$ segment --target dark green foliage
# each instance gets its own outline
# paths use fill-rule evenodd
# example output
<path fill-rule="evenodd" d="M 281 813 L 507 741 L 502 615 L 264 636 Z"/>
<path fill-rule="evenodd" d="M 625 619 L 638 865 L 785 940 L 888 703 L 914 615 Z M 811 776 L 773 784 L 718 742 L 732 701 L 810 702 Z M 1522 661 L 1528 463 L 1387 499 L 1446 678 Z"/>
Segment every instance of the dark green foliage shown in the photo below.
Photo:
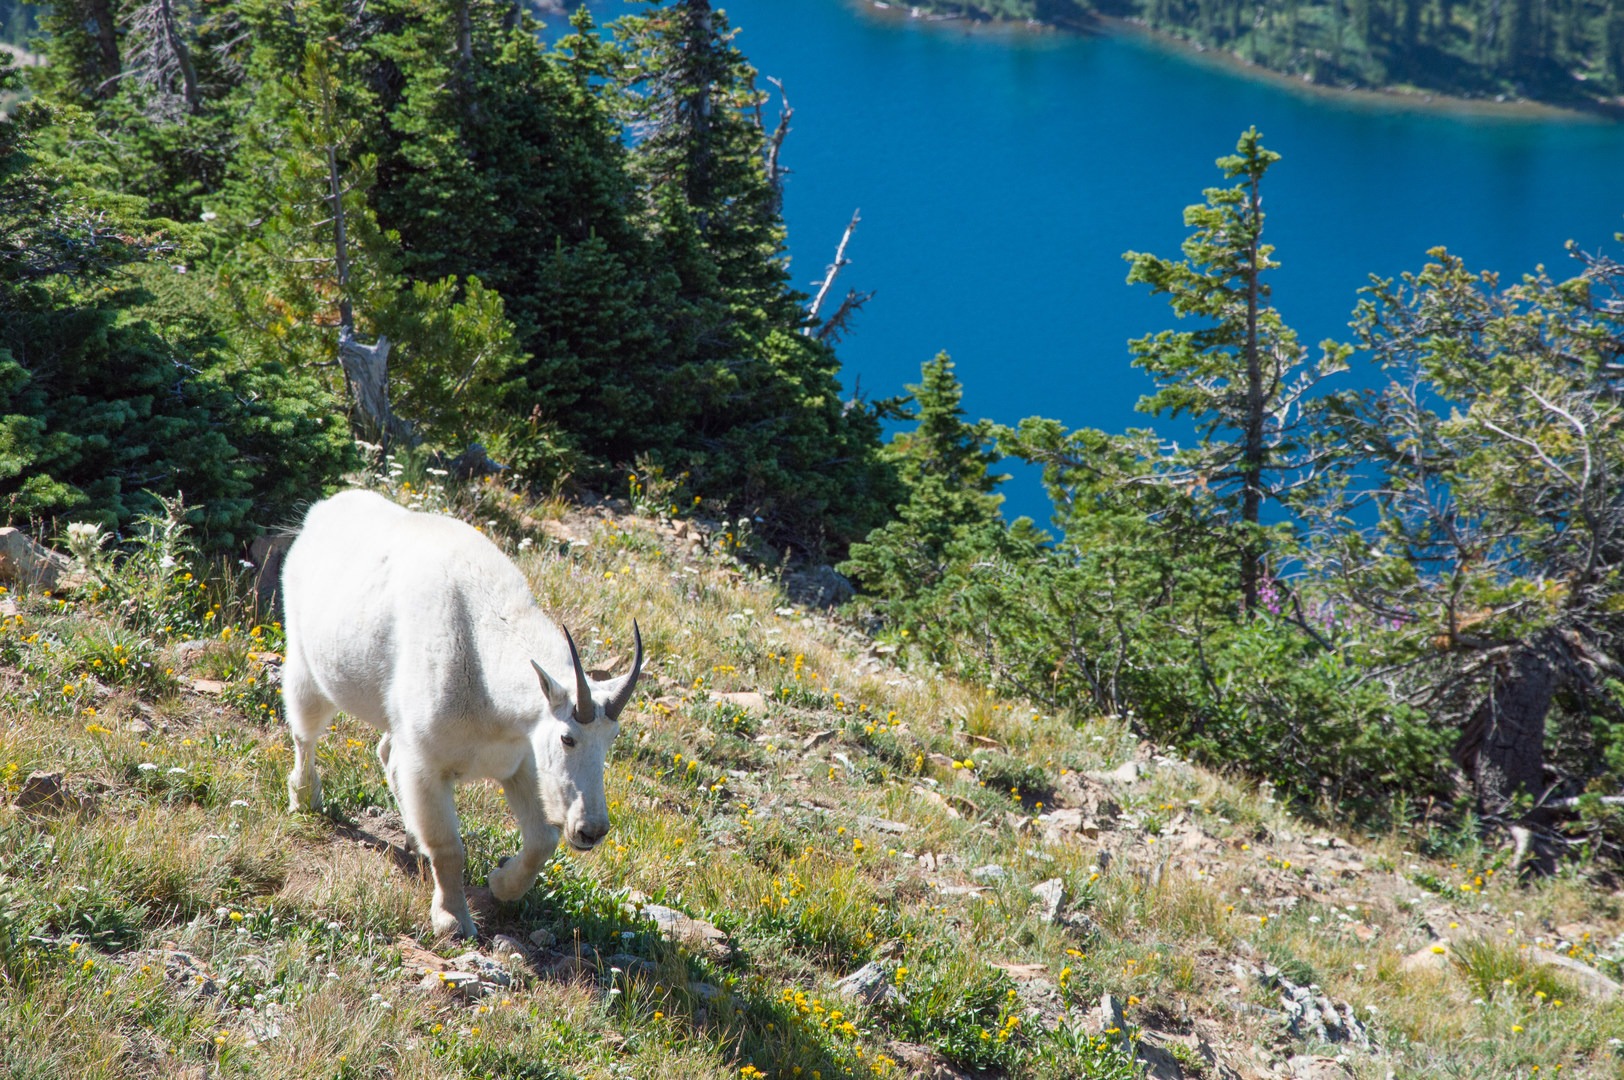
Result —
<path fill-rule="evenodd" d="M 922 366 L 922 383 L 908 387 L 917 406 L 917 428 L 895 436 L 886 452 L 906 490 L 908 498 L 897 509 L 897 518 L 852 546 L 850 559 L 839 568 L 882 601 L 889 620 L 909 627 L 943 599 L 935 594 L 952 576 L 953 567 L 972 562 L 1004 542 L 1004 530 L 998 508 L 1003 499 L 993 491 L 1006 478 L 988 473 L 997 456 L 989 447 L 991 426 L 987 422 L 969 423 L 963 420 L 962 387 L 953 372 L 952 360 L 944 352 Z"/>
<path fill-rule="evenodd" d="M 56 160 L 43 147 L 42 133 L 57 117 L 46 107 L 31 105 L 0 127 L 0 226 L 11 241 L 0 267 L 0 492 L 7 520 L 95 520 L 117 528 L 156 508 L 156 496 L 186 492 L 192 500 L 194 523 L 210 546 L 229 547 L 250 536 L 256 511 L 273 510 L 313 491 L 337 462 L 310 442 L 262 443 L 249 433 L 282 427 L 284 434 L 304 435 L 297 408 L 278 411 L 275 373 L 237 371 L 224 361 L 207 318 L 185 308 L 189 295 L 184 246 L 165 233 L 166 224 L 145 219 L 135 204 L 97 187 L 107 175 Z M 245 432 L 235 443 L 226 432 Z M 305 471 L 288 475 L 295 462 Z"/>
<path fill-rule="evenodd" d="M 1183 219 L 1193 232 L 1182 244 L 1182 261 L 1129 251 L 1129 284 L 1149 284 L 1155 294 L 1165 294 L 1178 319 L 1194 318 L 1202 325 L 1191 331 L 1163 331 L 1128 343 L 1136 365 L 1156 378 L 1158 391 L 1142 399 L 1137 408 L 1153 415 L 1186 416 L 1197 425 L 1199 445 L 1175 454 L 1159 468 L 1160 482 L 1201 488 L 1215 497 L 1216 523 L 1233 536 L 1227 544 L 1239 550 L 1242 599 L 1248 614 L 1256 610 L 1267 545 L 1261 525 L 1264 502 L 1281 503 L 1301 490 L 1293 483 L 1301 469 L 1301 430 L 1312 418 L 1305 400 L 1314 380 L 1304 369 L 1304 351 L 1271 303 L 1266 273 L 1278 265 L 1263 238 L 1262 182 L 1279 155 L 1264 148 L 1255 127 L 1241 135 L 1234 154 L 1217 160 L 1226 180 L 1239 180 L 1235 187 L 1206 189 L 1206 203 L 1187 207 Z"/>
<path fill-rule="evenodd" d="M 629 18 L 609 40 L 581 13 L 551 52 L 518 7 L 492 0 L 387 0 L 362 6 L 335 0 L 144 4 L 136 0 L 77 0 L 50 10 L 50 65 L 35 81 L 43 97 L 85 108 L 94 138 L 53 130 L 53 144 L 102 170 L 151 214 L 201 222 L 201 274 L 224 317 L 210 341 L 230 370 L 297 382 L 300 422 L 323 424 L 321 459 L 344 435 L 450 455 L 478 439 L 527 480 L 609 482 L 638 459 L 686 474 L 695 493 L 762 520 L 757 530 L 775 543 L 836 552 L 883 520 L 896 497 L 871 407 L 842 400 L 832 351 L 806 335 L 802 299 L 786 287 L 777 191 L 764 172 L 754 73 L 734 46 L 724 18 L 696 0 Z M 389 338 L 387 410 L 381 412 L 339 339 L 366 345 Z M 270 430 L 260 427 L 221 434 L 241 450 Z"/>

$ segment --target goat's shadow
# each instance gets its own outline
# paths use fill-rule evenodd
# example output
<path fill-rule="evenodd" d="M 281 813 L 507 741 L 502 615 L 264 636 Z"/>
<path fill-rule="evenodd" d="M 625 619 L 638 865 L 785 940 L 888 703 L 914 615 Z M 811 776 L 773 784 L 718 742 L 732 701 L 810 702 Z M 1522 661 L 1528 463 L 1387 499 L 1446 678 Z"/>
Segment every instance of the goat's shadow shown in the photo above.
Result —
<path fill-rule="evenodd" d="M 417 849 L 415 842 L 405 828 L 398 811 L 372 806 L 364 808 L 356 818 L 341 817 L 329 811 L 328 815 L 334 835 L 387 855 L 398 870 L 412 877 L 423 878 L 429 875 L 429 861 Z"/>

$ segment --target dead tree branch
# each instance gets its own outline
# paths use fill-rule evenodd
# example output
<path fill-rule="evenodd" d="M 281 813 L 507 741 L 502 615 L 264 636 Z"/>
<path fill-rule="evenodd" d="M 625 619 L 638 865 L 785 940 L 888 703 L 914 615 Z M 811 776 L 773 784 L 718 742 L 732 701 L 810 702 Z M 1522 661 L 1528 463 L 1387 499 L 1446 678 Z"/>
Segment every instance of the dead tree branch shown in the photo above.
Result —
<path fill-rule="evenodd" d="M 817 321 L 822 307 L 840 272 L 850 261 L 845 255 L 847 247 L 855 229 L 860 220 L 860 211 L 855 211 L 836 250 L 834 261 L 828 266 L 825 279 L 821 283 L 817 293 L 808 309 L 809 324 L 804 331 L 807 336 L 815 336 L 814 328 L 810 324 Z"/>
<path fill-rule="evenodd" d="M 861 291 L 851 288 L 833 315 L 816 330 L 815 336 L 817 340 L 833 344 L 839 341 L 850 330 L 850 321 L 861 308 L 875 295 L 874 291 Z"/>
<path fill-rule="evenodd" d="M 768 80 L 777 90 L 782 101 L 778 121 L 773 133 L 765 139 L 765 168 L 766 178 L 773 194 L 774 212 L 778 212 L 782 207 L 784 177 L 790 172 L 780 161 L 782 147 L 789 130 L 794 110 L 788 99 L 781 80 L 768 76 Z"/>

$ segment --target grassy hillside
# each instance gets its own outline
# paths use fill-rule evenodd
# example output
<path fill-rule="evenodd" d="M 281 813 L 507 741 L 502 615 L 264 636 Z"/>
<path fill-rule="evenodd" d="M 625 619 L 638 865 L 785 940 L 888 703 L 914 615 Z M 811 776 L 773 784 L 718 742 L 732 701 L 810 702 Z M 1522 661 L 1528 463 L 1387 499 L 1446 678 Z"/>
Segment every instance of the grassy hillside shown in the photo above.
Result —
<path fill-rule="evenodd" d="M 476 903 L 480 951 L 428 937 L 429 884 L 408 853 L 366 729 L 341 717 L 321 751 L 328 815 L 289 815 L 283 778 L 292 759 L 276 696 L 278 627 L 245 604 L 242 574 L 188 564 L 160 538 L 116 571 L 105 562 L 67 593 L 6 593 L 0 635 L 0 1074 L 12 1077 L 759 1077 L 928 1076 L 1133 1077 L 1150 1062 L 1159 1077 L 1617 1076 L 1624 1070 L 1624 1006 L 1615 985 L 1624 951 L 1624 893 L 1578 868 L 1534 885 L 1512 881 L 1506 854 L 1459 835 L 1364 836 L 1296 816 L 1261 792 L 1158 753 L 1115 719 L 1059 717 L 897 663 L 898 655 L 834 619 L 792 605 L 778 584 L 734 557 L 749 541 L 721 526 L 525 500 L 492 485 L 452 495 L 395 481 L 384 485 L 402 500 L 455 507 L 500 540 L 588 648 L 588 668 L 624 663 L 632 618 L 640 621 L 651 658 L 609 768 L 614 832 L 592 855 L 560 854 L 520 904 Z M 518 842 L 496 787 L 460 789 L 472 884 Z"/>

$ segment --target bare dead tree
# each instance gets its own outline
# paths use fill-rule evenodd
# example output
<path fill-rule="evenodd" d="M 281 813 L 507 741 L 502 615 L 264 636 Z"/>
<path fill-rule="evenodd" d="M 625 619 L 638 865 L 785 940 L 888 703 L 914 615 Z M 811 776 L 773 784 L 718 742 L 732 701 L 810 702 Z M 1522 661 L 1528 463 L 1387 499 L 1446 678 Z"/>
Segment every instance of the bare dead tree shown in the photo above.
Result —
<path fill-rule="evenodd" d="M 816 322 L 823 305 L 841 270 L 850 263 L 845 253 L 855 229 L 860 221 L 860 211 L 855 211 L 842 236 L 837 248 L 833 262 L 828 266 L 825 277 L 808 309 L 808 318 L 809 324 L 803 332 L 808 336 L 817 336 L 812 323 Z"/>
<path fill-rule="evenodd" d="M 849 332 L 852 319 L 875 294 L 873 290 L 861 290 L 851 289 L 836 310 L 817 330 L 815 334 L 817 340 L 833 344 L 837 342 Z"/>
<path fill-rule="evenodd" d="M 171 122 L 200 111 L 202 102 L 197 73 L 188 39 L 194 17 L 187 0 L 146 0 L 129 9 L 125 19 L 126 52 L 124 69 L 117 78 L 139 89 L 146 114 L 153 122 Z"/>
<path fill-rule="evenodd" d="M 772 133 L 768 136 L 762 126 L 759 103 L 757 109 L 757 126 L 762 129 L 764 138 L 764 165 L 766 178 L 773 195 L 771 211 L 776 216 L 782 208 L 784 177 L 790 172 L 781 164 L 781 151 L 790 126 L 794 111 L 781 80 L 769 76 L 768 80 L 778 91 L 781 103 L 778 121 Z"/>
<path fill-rule="evenodd" d="M 387 338 L 381 335 L 375 345 L 365 345 L 356 339 L 353 307 L 348 295 L 349 267 L 347 232 L 343 199 L 347 192 L 343 184 L 336 145 L 329 142 L 325 149 L 328 166 L 329 196 L 334 232 L 334 263 L 339 294 L 339 337 L 337 353 L 347 384 L 360 411 L 364 436 L 386 449 L 396 442 L 411 441 L 413 433 L 410 424 L 394 414 L 388 398 L 388 358 L 391 346 Z"/>

